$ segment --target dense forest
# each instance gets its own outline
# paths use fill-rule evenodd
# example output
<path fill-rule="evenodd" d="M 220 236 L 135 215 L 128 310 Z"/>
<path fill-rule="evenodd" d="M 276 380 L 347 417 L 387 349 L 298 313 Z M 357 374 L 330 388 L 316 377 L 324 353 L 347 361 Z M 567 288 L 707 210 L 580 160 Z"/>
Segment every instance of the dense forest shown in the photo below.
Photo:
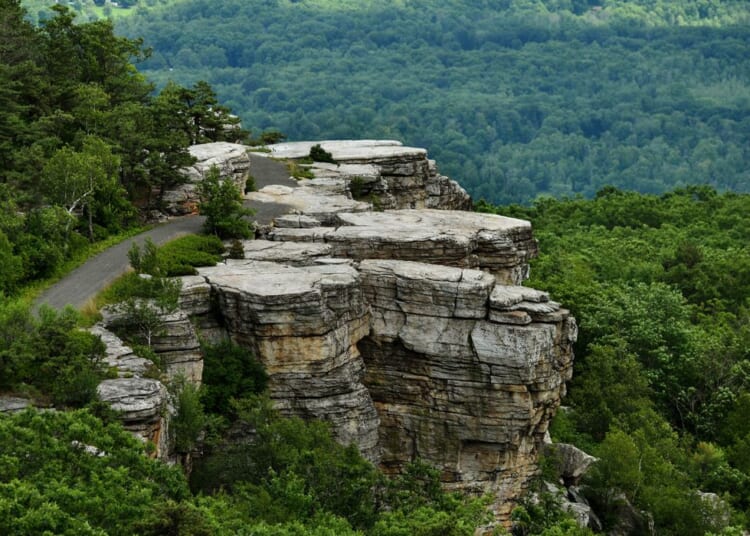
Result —
<path fill-rule="evenodd" d="M 530 202 L 539 194 L 592 196 L 605 184 L 652 194 L 691 184 L 709 184 L 720 190 L 749 191 L 750 154 L 746 141 L 750 135 L 750 6 L 745 1 L 581 0 L 524 0 L 486 1 L 390 0 L 386 1 L 288 0 L 184 0 L 166 9 L 150 9 L 121 20 L 117 27 L 128 36 L 142 36 L 154 53 L 141 67 L 159 86 L 171 79 L 188 86 L 201 79 L 210 81 L 222 101 L 232 107 L 250 129 L 279 129 L 293 139 L 358 138 L 392 138 L 429 149 L 443 171 L 463 184 L 473 196 L 497 203 Z"/>
<path fill-rule="evenodd" d="M 617 487 L 628 499 L 652 514 L 658 534 L 701 535 L 728 523 L 747 524 L 750 506 L 750 349 L 750 195 L 720 194 L 708 187 L 691 187 L 659 196 L 630 193 L 611 188 L 600 190 L 595 199 L 539 200 L 531 207 L 493 207 L 480 202 L 478 209 L 531 219 L 540 243 L 540 258 L 533 264 L 531 286 L 547 290 L 576 314 L 580 327 L 574 376 L 566 400 L 567 410 L 559 412 L 551 430 L 554 440 L 571 442 L 601 458 L 587 482 L 589 495 L 606 520 L 616 507 L 615 495 L 606 491 Z M 723 514 L 712 513 L 697 491 L 717 493 L 728 510 Z"/>
<path fill-rule="evenodd" d="M 243 139 L 246 133 L 237 126 L 237 120 L 217 100 L 212 88 L 204 81 L 187 88 L 168 83 L 157 95 L 152 84 L 132 65 L 147 56 L 140 41 L 114 35 L 112 22 L 105 20 L 77 25 L 72 12 L 60 6 L 54 8 L 52 17 L 36 27 L 27 22 L 17 1 L 0 2 L 0 231 L 0 292 L 11 296 L 23 286 L 55 275 L 65 263 L 96 243 L 140 225 L 139 208 L 158 207 L 164 189 L 185 180 L 179 169 L 194 161 L 186 148 L 201 141 Z"/>

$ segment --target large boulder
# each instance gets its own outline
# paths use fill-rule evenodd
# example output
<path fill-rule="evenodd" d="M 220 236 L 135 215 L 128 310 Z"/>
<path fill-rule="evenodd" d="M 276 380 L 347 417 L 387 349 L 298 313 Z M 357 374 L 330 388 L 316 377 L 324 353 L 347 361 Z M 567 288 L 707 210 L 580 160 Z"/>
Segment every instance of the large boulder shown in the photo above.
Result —
<path fill-rule="evenodd" d="M 222 180 L 231 180 L 240 191 L 244 193 L 250 169 L 250 159 L 247 153 L 247 147 L 243 145 L 225 142 L 215 142 L 195 145 L 188 148 L 190 154 L 197 160 L 194 164 L 183 170 L 184 182 L 165 191 L 162 197 L 163 210 L 170 215 L 183 215 L 195 212 L 199 201 L 198 185 L 206 176 L 210 169 L 214 166 L 218 168 Z"/>

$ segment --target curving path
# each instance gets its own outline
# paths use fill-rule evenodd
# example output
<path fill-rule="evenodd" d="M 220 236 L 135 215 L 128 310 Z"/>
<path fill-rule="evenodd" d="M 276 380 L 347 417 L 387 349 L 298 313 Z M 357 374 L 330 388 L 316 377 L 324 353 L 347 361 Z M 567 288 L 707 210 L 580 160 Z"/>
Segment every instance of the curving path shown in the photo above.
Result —
<path fill-rule="evenodd" d="M 142 245 L 148 237 L 158 245 L 165 243 L 181 236 L 200 232 L 205 217 L 193 215 L 173 219 L 110 248 L 90 259 L 50 287 L 37 297 L 32 307 L 36 312 L 43 303 L 59 310 L 68 304 L 78 309 L 82 308 L 87 302 L 117 278 L 128 270 L 129 264 L 127 253 L 134 241 Z M 258 189 L 274 184 L 296 187 L 296 181 L 290 179 L 288 171 L 285 165 L 270 158 L 249 153 L 251 161 L 251 171 Z M 290 207 L 286 205 L 273 203 L 256 203 L 248 201 L 244 204 L 256 211 L 255 220 L 261 224 L 268 224 L 274 218 L 288 212 Z"/>

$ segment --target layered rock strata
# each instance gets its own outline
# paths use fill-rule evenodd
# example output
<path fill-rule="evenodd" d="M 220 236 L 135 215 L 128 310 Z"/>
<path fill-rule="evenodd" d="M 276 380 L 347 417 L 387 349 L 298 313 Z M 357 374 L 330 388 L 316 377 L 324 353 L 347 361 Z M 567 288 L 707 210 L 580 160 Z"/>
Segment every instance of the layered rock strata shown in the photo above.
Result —
<path fill-rule="evenodd" d="M 109 404 L 112 409 L 120 413 L 120 418 L 125 428 L 143 440 L 152 442 L 156 447 L 155 456 L 166 459 L 169 455 L 169 446 L 167 428 L 170 409 L 167 389 L 161 381 L 148 377 L 156 368 L 151 361 L 136 356 L 131 348 L 100 323 L 89 329 L 92 333 L 101 337 L 106 346 L 105 363 L 111 368 L 116 369 L 118 377 L 102 381 L 97 388 L 97 393 L 100 400 Z"/>
<path fill-rule="evenodd" d="M 236 261 L 200 271 L 217 296 L 217 302 L 228 329 L 235 341 L 253 350 L 263 363 L 269 376 L 271 397 L 283 413 L 328 420 L 332 425 L 335 436 L 342 444 L 356 443 L 364 455 L 373 460 L 377 459 L 378 419 L 368 391 L 363 383 L 364 365 L 356 345 L 369 331 L 369 310 L 364 302 L 357 272 L 349 263 L 323 263 L 300 267 L 252 260 Z"/>
<path fill-rule="evenodd" d="M 301 159 L 308 156 L 313 145 L 318 144 L 336 160 L 337 164 L 322 163 L 316 162 L 308 166 L 317 179 L 326 180 L 329 188 L 338 188 L 359 200 L 367 200 L 380 209 L 420 208 L 438 208 L 458 210 L 471 210 L 471 199 L 464 189 L 454 181 L 440 174 L 434 161 L 429 160 L 425 149 L 403 146 L 400 142 L 391 140 L 333 140 L 317 142 L 294 142 L 269 145 L 272 157 L 288 159 Z"/>
<path fill-rule="evenodd" d="M 392 474 L 400 472 L 409 462 L 419 458 L 439 468 L 446 488 L 494 495 L 497 518 L 503 521 L 537 469 L 537 459 L 548 425 L 565 391 L 565 381 L 570 378 L 576 327 L 574 319 L 544 292 L 520 286 L 528 274 L 528 262 L 538 251 L 528 221 L 456 210 L 470 207 L 470 199 L 457 184 L 440 175 L 424 151 L 386 140 L 346 142 L 320 142 L 339 164 L 314 163 L 309 166 L 317 178 L 300 182 L 297 188 L 271 186 L 247 195 L 252 201 L 282 203 L 293 210 L 260 233 L 264 239 L 243 242 L 245 260 L 231 260 L 184 279 L 180 304 L 183 315 L 175 317 L 172 333 L 155 341 L 164 356 L 174 347 L 188 355 L 195 350 L 192 325 L 209 341 L 228 337 L 252 350 L 269 372 L 270 392 L 278 408 L 285 414 L 328 420 L 338 441 L 357 444 L 364 455 Z M 315 142 L 271 145 L 272 157 L 305 158 Z M 124 406 L 114 387 L 104 383 L 102 396 Z M 140 380 L 135 361 L 128 373 Z M 198 378 L 198 365 L 186 365 Z M 129 414 L 139 415 L 137 400 Z M 192 359 L 171 359 L 182 366 Z"/>
<path fill-rule="evenodd" d="M 244 241 L 246 259 L 199 270 L 202 281 L 191 277 L 184 300 L 199 312 L 211 307 L 197 304 L 204 295 L 234 340 L 251 348 L 269 371 L 272 397 L 285 413 L 329 420 L 339 441 L 357 443 L 364 454 L 390 472 L 397 473 L 409 462 L 420 458 L 438 467 L 447 488 L 477 493 L 493 492 L 498 519 L 505 519 L 536 470 L 537 455 L 571 373 L 575 320 L 544 292 L 520 286 L 536 248 L 528 222 L 495 216 L 451 211 L 405 210 L 397 211 L 337 214 L 338 227 L 284 227 L 270 230 L 268 240 Z"/>
<path fill-rule="evenodd" d="M 481 269 L 493 273 L 500 283 L 519 284 L 528 277 L 528 261 L 537 254 L 537 243 L 533 238 L 530 224 L 526 221 L 494 215 L 455 211 L 427 209 L 361 213 L 340 213 L 336 216 L 338 227 L 273 228 L 267 235 L 268 239 L 276 241 L 309 242 L 331 245 L 331 255 L 359 260 L 376 258 L 408 260 L 460 267 Z"/>
<path fill-rule="evenodd" d="M 421 457 L 442 470 L 442 480 L 449 488 L 478 493 L 491 492 L 497 499 L 494 510 L 503 518 L 510 512 L 510 498 L 519 496 L 537 468 L 537 455 L 549 422 L 563 394 L 572 369 L 571 345 L 576 335 L 575 321 L 542 293 L 534 293 L 535 302 L 520 300 L 511 304 L 498 304 L 494 297 L 508 290 L 486 272 L 389 260 L 364 260 L 360 266 L 362 286 L 372 314 L 371 333 L 359 344 L 367 371 L 366 381 L 380 417 L 381 464 L 387 471 L 398 472 L 410 461 Z M 524 324 L 493 317 L 493 312 L 521 311 L 533 315 Z M 534 312 L 541 301 L 548 304 L 548 313 Z M 534 291 L 520 287 L 511 287 L 520 293 Z"/>
<path fill-rule="evenodd" d="M 162 196 L 163 210 L 171 216 L 189 214 L 195 212 L 199 200 L 198 185 L 206 176 L 210 169 L 214 166 L 218 168 L 222 180 L 230 180 L 244 193 L 249 174 L 250 160 L 247 154 L 247 147 L 243 145 L 225 142 L 216 142 L 189 146 L 189 153 L 197 160 L 194 164 L 182 170 L 185 182 L 165 191 Z"/>
<path fill-rule="evenodd" d="M 201 381 L 203 368 L 203 358 L 196 329 L 186 311 L 178 310 L 172 313 L 165 313 L 148 303 L 144 303 L 143 307 L 154 307 L 154 313 L 160 317 L 160 325 L 154 328 L 151 337 L 151 348 L 157 356 L 162 369 L 170 380 L 179 377 L 198 385 Z M 107 306 L 102 311 L 102 329 L 118 331 L 133 329 L 132 321 L 124 309 L 117 306 Z M 110 365 L 126 372 L 137 372 L 128 368 L 129 363 L 121 358 L 117 362 Z M 204 304 L 189 312 L 196 314 L 200 308 L 211 307 L 207 300 L 209 296 L 207 292 L 203 296 L 193 298 L 195 302 L 202 297 Z M 116 345 L 109 343 L 104 335 L 102 338 L 108 347 L 108 354 L 118 351 Z M 187 307 L 186 297 L 181 300 Z"/>

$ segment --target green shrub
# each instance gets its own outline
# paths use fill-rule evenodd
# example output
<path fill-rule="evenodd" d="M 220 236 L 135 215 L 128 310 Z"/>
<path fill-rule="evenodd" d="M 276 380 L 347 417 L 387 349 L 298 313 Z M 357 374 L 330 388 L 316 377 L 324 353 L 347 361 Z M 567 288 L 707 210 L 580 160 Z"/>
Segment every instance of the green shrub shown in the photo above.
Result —
<path fill-rule="evenodd" d="M 159 265 L 162 273 L 167 276 L 195 275 L 195 267 L 206 266 L 213 266 L 220 261 L 225 250 L 223 243 L 217 236 L 189 235 L 167 243 L 158 250 Z"/>
<path fill-rule="evenodd" d="M 233 240 L 228 253 L 229 258 L 234 259 L 244 259 L 245 257 L 244 247 L 241 241 L 237 240 Z"/>
<path fill-rule="evenodd" d="M 177 378 L 173 385 L 176 391 L 177 405 L 177 413 L 171 422 L 174 432 L 174 445 L 175 451 L 182 454 L 189 453 L 195 446 L 201 433 L 205 426 L 207 421 L 198 387 L 181 378 Z"/>
<path fill-rule="evenodd" d="M 204 346 L 203 401 L 207 411 L 223 415 L 231 414 L 233 410 L 230 402 L 232 398 L 240 398 L 260 393 L 266 388 L 268 377 L 262 366 L 248 350 L 235 344 L 230 339 L 214 345 Z"/>
<path fill-rule="evenodd" d="M 312 179 L 316 177 L 311 170 L 307 168 L 302 166 L 296 162 L 289 161 L 287 164 L 288 169 L 291 176 L 296 179 Z"/>
<path fill-rule="evenodd" d="M 245 218 L 255 213 L 243 206 L 242 192 L 235 186 L 231 180 L 221 180 L 218 168 L 213 166 L 198 187 L 201 200 L 199 206 L 200 214 L 207 216 L 203 227 L 208 234 L 213 234 L 221 238 L 249 238 L 253 233 L 251 223 Z"/>
<path fill-rule="evenodd" d="M 315 144 L 317 145 L 312 146 L 309 153 L 309 157 L 314 161 L 319 162 L 323 162 L 337 164 L 337 163 L 333 158 L 331 153 L 326 151 L 322 148 L 320 144 Z"/>
<path fill-rule="evenodd" d="M 28 390 L 28 385 L 58 406 L 82 407 L 95 398 L 97 385 L 105 376 L 105 369 L 102 364 L 104 345 L 98 337 L 77 328 L 81 316 L 70 307 L 59 312 L 44 306 L 36 318 L 30 314 L 28 306 L 19 301 L 15 302 L 0 303 L 0 388 L 12 390 L 19 389 Z"/>

